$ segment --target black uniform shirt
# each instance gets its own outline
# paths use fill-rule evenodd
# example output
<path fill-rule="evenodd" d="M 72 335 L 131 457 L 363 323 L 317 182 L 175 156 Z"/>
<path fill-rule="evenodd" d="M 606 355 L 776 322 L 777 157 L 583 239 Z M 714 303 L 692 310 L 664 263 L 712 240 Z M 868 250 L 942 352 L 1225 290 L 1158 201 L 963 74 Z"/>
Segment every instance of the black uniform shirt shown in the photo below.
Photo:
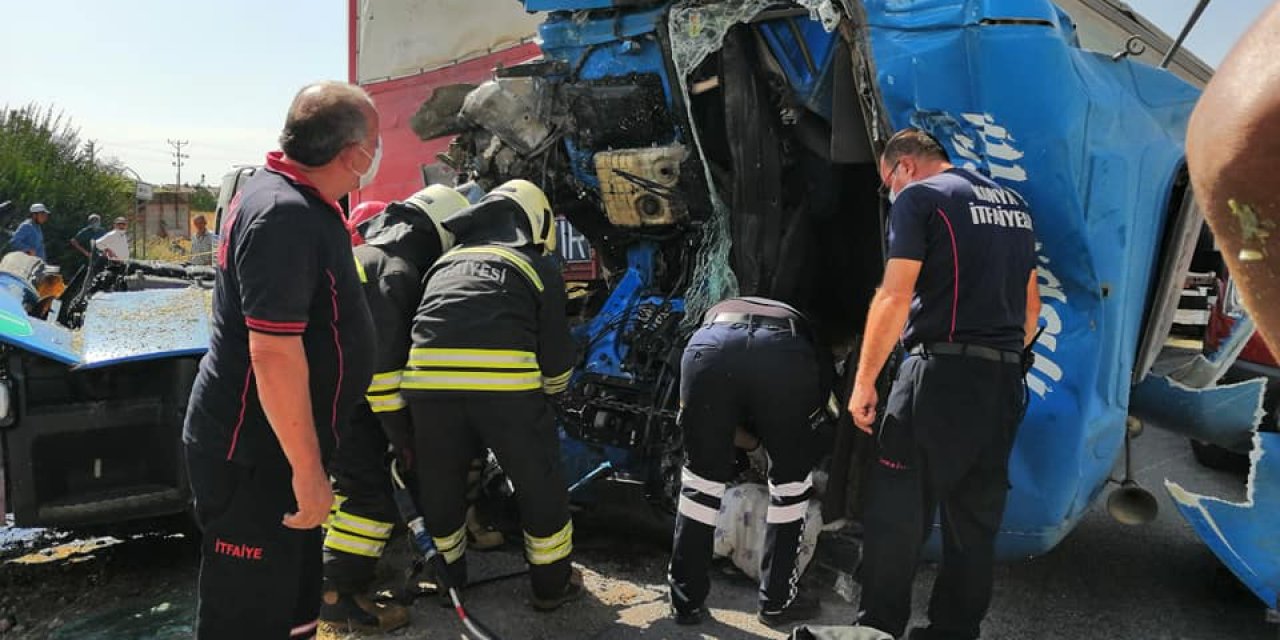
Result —
<path fill-rule="evenodd" d="M 213 298 L 212 339 L 192 390 L 183 439 L 195 448 L 245 464 L 277 465 L 288 463 L 260 405 L 248 348 L 249 331 L 302 337 L 308 363 L 311 400 L 315 426 L 324 455 L 332 451 L 352 408 L 364 393 L 372 377 L 374 344 L 371 319 L 360 285 L 350 245 L 350 236 L 337 203 L 326 201 L 304 177 L 293 172 L 278 153 L 269 154 L 266 169 L 253 176 L 229 208 L 230 216 L 223 224 L 223 243 L 218 247 L 216 284 Z"/>
<path fill-rule="evenodd" d="M 954 168 L 904 188 L 890 210 L 889 257 L 923 261 L 903 338 L 907 349 L 921 343 L 946 342 L 977 344 L 1016 352 L 1023 347 L 1027 281 L 1035 263 L 1035 237 L 1026 201 L 1017 193 L 969 170 Z"/>

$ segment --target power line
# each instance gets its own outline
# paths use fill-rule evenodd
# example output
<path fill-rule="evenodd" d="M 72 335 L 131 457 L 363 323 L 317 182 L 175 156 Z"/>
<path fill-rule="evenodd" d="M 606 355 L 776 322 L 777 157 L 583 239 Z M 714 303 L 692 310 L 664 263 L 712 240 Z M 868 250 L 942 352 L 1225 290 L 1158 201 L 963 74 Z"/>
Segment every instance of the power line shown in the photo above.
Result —
<path fill-rule="evenodd" d="M 183 164 L 183 160 L 189 158 L 189 155 L 182 153 L 182 147 L 188 145 L 189 141 L 183 140 L 179 141 L 171 140 L 167 140 L 168 144 L 174 148 L 173 154 L 174 158 L 173 166 L 177 167 L 177 173 L 176 186 L 180 188 L 182 184 L 181 179 L 181 172 Z"/>

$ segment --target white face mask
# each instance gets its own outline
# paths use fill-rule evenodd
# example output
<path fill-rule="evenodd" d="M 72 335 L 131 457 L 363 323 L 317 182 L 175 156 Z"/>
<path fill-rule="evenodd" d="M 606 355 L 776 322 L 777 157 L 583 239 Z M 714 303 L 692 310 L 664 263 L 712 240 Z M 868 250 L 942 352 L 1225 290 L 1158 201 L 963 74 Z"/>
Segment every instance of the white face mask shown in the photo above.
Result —
<path fill-rule="evenodd" d="M 900 192 L 898 191 L 890 191 L 888 195 L 888 202 L 892 205 L 896 200 Z"/>
<path fill-rule="evenodd" d="M 362 189 L 372 183 L 378 171 L 382 154 L 382 147 L 381 138 L 379 137 L 376 145 L 375 152 L 371 158 L 371 163 L 364 173 L 359 175 L 359 188 Z M 361 146 L 360 150 L 367 155 L 369 154 Z"/>

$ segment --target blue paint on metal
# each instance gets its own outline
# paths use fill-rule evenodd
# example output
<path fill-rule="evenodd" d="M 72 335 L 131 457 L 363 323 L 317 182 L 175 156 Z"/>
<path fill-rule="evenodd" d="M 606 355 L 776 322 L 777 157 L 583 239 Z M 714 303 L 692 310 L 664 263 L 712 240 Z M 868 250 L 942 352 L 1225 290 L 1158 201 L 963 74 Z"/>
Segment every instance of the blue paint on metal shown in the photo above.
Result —
<path fill-rule="evenodd" d="M 916 125 L 941 139 L 958 165 L 978 168 L 1023 194 L 1030 203 L 1038 233 L 1045 333 L 1035 348 L 1039 362 L 1030 377 L 1032 402 L 1009 465 L 1012 486 L 997 552 L 1005 559 L 1045 553 L 1070 531 L 1098 495 L 1122 447 L 1132 370 L 1173 184 L 1182 164 L 1185 123 L 1199 92 L 1170 74 L 1129 60 L 1118 61 L 1073 47 L 1074 39 L 1051 2 L 1028 0 L 867 0 L 866 7 L 879 89 L 894 128 Z"/>
<path fill-rule="evenodd" d="M 634 376 L 622 366 L 630 347 L 624 337 L 636 321 L 636 312 L 644 305 L 667 306 L 675 313 L 684 313 L 684 301 L 680 298 L 669 298 L 651 295 L 654 288 L 656 244 L 640 241 L 627 249 L 628 268 L 612 289 L 609 297 L 592 321 L 575 329 L 573 336 L 586 352 L 584 365 L 575 372 L 575 379 L 587 374 L 600 375 L 629 380 Z M 609 462 L 623 476 L 643 477 L 651 460 L 631 450 L 581 442 L 561 432 L 561 452 L 567 478 L 581 477 L 605 462 Z"/>
<path fill-rule="evenodd" d="M 831 100 L 832 82 L 831 66 L 834 62 L 838 35 L 834 32 L 827 32 L 820 23 L 802 16 L 765 21 L 756 26 L 789 82 L 797 100 L 800 104 L 830 120 L 832 104 Z"/>
<path fill-rule="evenodd" d="M 0 341 L 20 349 L 66 364 L 75 364 L 79 362 L 79 356 L 73 345 L 73 334 L 65 328 L 53 323 L 40 320 L 28 316 L 23 303 L 25 298 L 28 302 L 35 302 L 35 291 L 22 279 L 7 273 L 0 273 Z"/>
<path fill-rule="evenodd" d="M 539 28 L 540 46 L 546 58 L 564 62 L 569 68 L 572 81 L 621 79 L 638 74 L 653 74 L 660 77 L 668 109 L 673 107 L 672 90 L 665 69 L 665 59 L 655 32 L 665 12 L 665 7 L 659 6 L 651 9 L 587 14 L 552 13 Z M 576 179 L 588 188 L 599 189 L 599 184 L 594 165 L 594 151 L 579 148 L 570 140 L 565 140 L 565 147 L 569 155 L 571 169 Z M 559 11 L 583 9 L 573 2 L 526 2 L 526 9 Z M 667 144 L 678 140 L 679 133 L 673 129 L 666 140 L 655 140 L 653 144 Z"/>
<path fill-rule="evenodd" d="M 1247 502 L 1240 504 L 1190 493 L 1175 483 L 1166 481 L 1166 487 L 1180 512 L 1219 559 L 1269 608 L 1280 608 L 1280 491 L 1280 433 L 1258 433 L 1254 442 L 1253 466 Z"/>
<path fill-rule="evenodd" d="M 616 5 L 623 4 L 614 0 L 524 0 L 525 9 L 530 12 L 543 11 L 573 11 L 612 8 Z"/>
<path fill-rule="evenodd" d="M 1262 405 L 1267 385 L 1266 379 L 1259 378 L 1228 385 L 1192 388 L 1165 377 L 1149 376 L 1134 388 L 1131 403 L 1131 413 L 1164 429 L 1235 451 L 1247 451 L 1254 433 L 1264 414 Z"/>
<path fill-rule="evenodd" d="M 163 358 L 201 355 L 207 351 L 211 333 L 206 297 L 211 293 L 205 290 L 191 289 L 162 289 L 132 292 L 98 294 L 91 299 L 82 329 L 83 348 L 81 369 L 90 369 L 125 363 Z"/>

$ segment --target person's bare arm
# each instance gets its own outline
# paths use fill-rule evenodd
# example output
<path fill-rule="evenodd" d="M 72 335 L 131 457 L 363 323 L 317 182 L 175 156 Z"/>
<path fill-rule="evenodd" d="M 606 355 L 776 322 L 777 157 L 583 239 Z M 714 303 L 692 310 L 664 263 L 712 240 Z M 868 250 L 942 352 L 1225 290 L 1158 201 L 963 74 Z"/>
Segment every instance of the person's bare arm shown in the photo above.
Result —
<path fill-rule="evenodd" d="M 1041 301 L 1039 293 L 1038 274 L 1036 269 L 1031 270 L 1026 290 L 1026 312 L 1024 324 L 1024 348 L 1030 345 L 1036 335 L 1041 307 Z"/>
<path fill-rule="evenodd" d="M 73 238 L 70 242 L 74 249 L 86 257 L 89 257 L 90 255 L 89 251 L 82 246 L 77 240 Z"/>
<path fill-rule="evenodd" d="M 1187 134 L 1187 161 L 1197 201 L 1203 210 L 1245 304 L 1273 351 L 1280 353 L 1280 210 L 1280 201 L 1275 196 L 1274 180 L 1280 173 L 1280 59 L 1276 43 L 1280 41 L 1280 4 L 1274 4 L 1234 47 L 1207 86 L 1192 115 Z"/>
<path fill-rule="evenodd" d="M 249 348 L 257 390 L 265 414 L 292 468 L 294 493 L 298 504 L 298 512 L 284 516 L 284 525 L 297 529 L 311 529 L 323 523 L 328 515 L 334 497 L 323 464 L 313 418 L 309 384 L 309 370 L 301 336 L 291 335 L 274 335 L 249 331 Z"/>
<path fill-rule="evenodd" d="M 888 357 L 899 340 L 909 315 L 911 301 L 922 265 L 920 261 L 905 259 L 889 259 L 883 280 L 872 302 L 868 317 L 853 391 L 848 407 L 856 425 L 868 434 L 876 417 L 876 408 L 878 397 L 875 387 L 876 381 Z"/>

